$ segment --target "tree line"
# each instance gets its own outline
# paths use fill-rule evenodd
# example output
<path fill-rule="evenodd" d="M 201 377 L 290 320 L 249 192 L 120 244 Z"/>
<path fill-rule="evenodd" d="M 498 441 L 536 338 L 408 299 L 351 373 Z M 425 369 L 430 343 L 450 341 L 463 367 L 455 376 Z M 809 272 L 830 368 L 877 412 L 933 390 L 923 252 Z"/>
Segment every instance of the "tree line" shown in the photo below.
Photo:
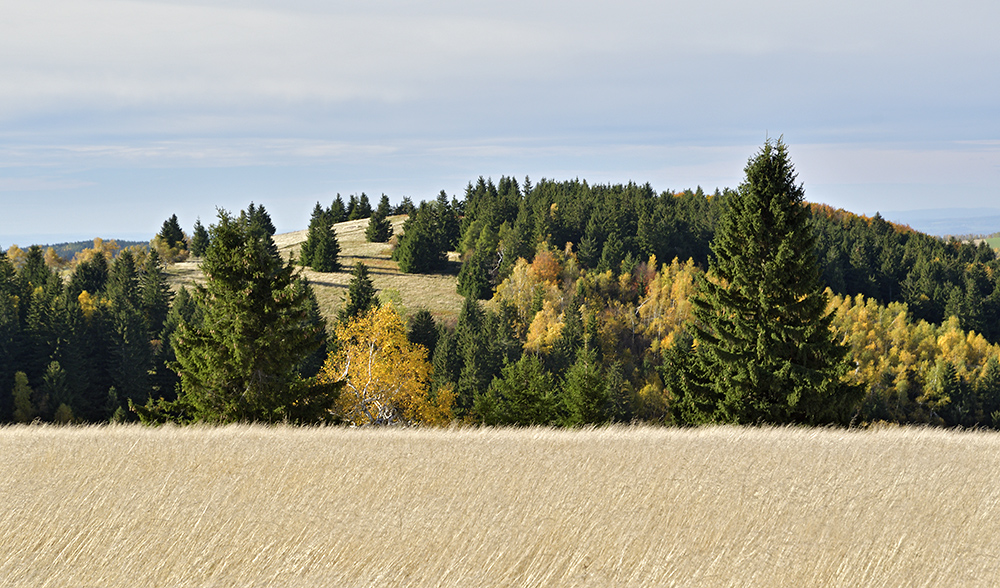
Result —
<path fill-rule="evenodd" d="M 745 181 L 736 190 L 656 192 L 648 185 L 590 185 L 585 181 L 484 180 L 469 184 L 461 201 L 442 192 L 433 201 L 391 207 L 385 194 L 374 211 L 364 195 L 315 207 L 299 258 L 283 262 L 272 240 L 275 229 L 263 207 L 251 205 L 237 216 L 224 211 L 207 230 L 198 220 L 190 238 L 171 216 L 147 250 L 131 247 L 115 256 L 103 250 L 81 257 L 65 285 L 36 247 L 19 264 L 0 258 L 0 417 L 5 421 L 142 419 L 148 422 L 241 421 L 289 422 L 550 424 L 568 426 L 609 422 L 868 423 L 882 421 L 971 426 L 1000 426 L 1000 367 L 992 305 L 997 293 L 996 256 L 986 247 L 936 239 L 884 221 L 806 203 L 784 143 L 769 141 L 747 164 Z M 363 263 L 354 267 L 348 298 L 333 325 L 327 325 L 296 263 L 321 271 L 341 271 L 334 223 L 368 217 L 368 240 L 393 242 L 393 257 L 405 272 L 449 271 L 446 253 L 459 251 L 458 289 L 466 298 L 456 324 L 438 324 L 427 311 L 380 304 Z M 172 295 L 165 283 L 163 263 L 201 256 L 206 285 Z M 389 214 L 408 214 L 401 235 L 392 236 Z"/>

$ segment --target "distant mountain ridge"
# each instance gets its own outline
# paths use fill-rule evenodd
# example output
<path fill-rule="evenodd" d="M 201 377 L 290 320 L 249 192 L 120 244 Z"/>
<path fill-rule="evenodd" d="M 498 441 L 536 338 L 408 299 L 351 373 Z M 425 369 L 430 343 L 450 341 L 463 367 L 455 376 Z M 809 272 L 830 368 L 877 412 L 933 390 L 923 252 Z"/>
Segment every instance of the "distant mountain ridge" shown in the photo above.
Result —
<path fill-rule="evenodd" d="M 880 213 L 882 217 L 891 222 L 908 225 L 915 230 L 928 234 L 941 237 L 952 235 L 989 235 L 1000 231 L 1000 208 L 939 208 L 933 209 L 902 211 L 884 211 Z"/>

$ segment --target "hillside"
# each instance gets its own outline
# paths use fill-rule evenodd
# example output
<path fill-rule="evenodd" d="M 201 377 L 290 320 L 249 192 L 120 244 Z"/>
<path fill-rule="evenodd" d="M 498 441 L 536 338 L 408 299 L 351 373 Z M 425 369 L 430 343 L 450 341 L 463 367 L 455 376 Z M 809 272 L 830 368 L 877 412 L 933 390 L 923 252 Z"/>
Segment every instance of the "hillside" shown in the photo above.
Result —
<path fill-rule="evenodd" d="M 391 258 L 391 246 L 386 243 L 368 243 L 364 237 L 368 222 L 367 218 L 335 224 L 335 228 L 341 248 L 340 261 L 344 270 L 333 273 L 319 273 L 304 267 L 301 272 L 312 284 L 324 316 L 330 321 L 343 303 L 351 277 L 351 269 L 359 260 L 367 265 L 373 282 L 383 302 L 402 304 L 404 316 L 423 308 L 430 310 L 437 320 L 452 322 L 457 317 L 462 301 L 456 290 L 458 267 L 457 257 L 453 256 L 449 271 L 442 274 L 404 274 Z M 169 282 L 173 288 L 200 282 L 202 278 L 199 260 L 180 262 L 168 268 Z M 285 259 L 292 255 L 298 256 L 299 249 L 306 239 L 307 230 L 274 235 L 274 240 Z M 401 233 L 405 215 L 391 217 L 395 234 Z"/>
<path fill-rule="evenodd" d="M 865 431 L 755 428 L 610 428 L 563 431 L 544 429 L 362 429 L 229 426 L 224 428 L 68 427 L 17 427 L 0 429 L 0 449 L 7 458 L 0 484 L 0 499 L 12 507 L 0 511 L 0 575 L 8 586 L 139 588 L 150 586 L 637 586 L 964 586 L 992 586 L 1000 571 L 996 550 L 999 514 L 1000 434 L 911 428 Z"/>

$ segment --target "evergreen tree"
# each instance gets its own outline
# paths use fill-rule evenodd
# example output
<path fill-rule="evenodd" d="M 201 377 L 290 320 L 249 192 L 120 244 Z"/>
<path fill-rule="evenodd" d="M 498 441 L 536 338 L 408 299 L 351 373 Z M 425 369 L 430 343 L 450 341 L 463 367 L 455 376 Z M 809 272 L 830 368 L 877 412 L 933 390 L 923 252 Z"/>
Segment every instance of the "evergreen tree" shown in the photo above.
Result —
<path fill-rule="evenodd" d="M 410 215 L 414 214 L 416 209 L 411 198 L 407 196 L 403 196 L 399 205 L 394 208 L 392 214 L 397 215 Z"/>
<path fill-rule="evenodd" d="M 184 235 L 178 221 L 177 215 L 174 214 L 164 222 L 158 235 L 164 242 L 168 248 L 174 248 L 183 243 Z"/>
<path fill-rule="evenodd" d="M 409 341 L 416 344 L 423 345 L 428 351 L 428 358 L 433 358 L 435 353 L 435 349 L 439 336 L 438 328 L 432 315 L 428 309 L 421 309 L 414 314 L 411 318 L 407 336 Z"/>
<path fill-rule="evenodd" d="M 150 402 L 144 407 L 133 407 L 144 421 L 195 420 L 214 422 L 265 422 L 322 420 L 335 399 L 326 388 L 311 386 L 299 376 L 298 367 L 316 349 L 319 326 L 309 324 L 307 291 L 298 285 L 294 267 L 272 254 L 273 240 L 247 212 L 236 218 L 220 210 L 218 223 L 210 229 L 210 245 L 202 262 L 207 282 L 197 290 L 203 314 L 200 324 L 183 324 L 171 338 L 177 360 L 175 368 L 181 373 L 181 393 L 175 402 Z"/>
<path fill-rule="evenodd" d="M 503 367 L 501 376 L 493 379 L 486 394 L 477 397 L 475 412 L 485 424 L 496 425 L 519 425 L 523 426 L 553 424 L 559 420 L 558 399 L 554 378 L 545 371 L 540 360 L 534 354 L 525 354 L 516 362 Z"/>
<path fill-rule="evenodd" d="M 370 309 L 380 306 L 380 302 L 376 294 L 376 290 L 369 276 L 367 265 L 358 261 L 352 273 L 352 279 L 349 285 L 347 301 L 338 314 L 339 322 L 345 322 L 353 318 L 364 316 Z"/>
<path fill-rule="evenodd" d="M 605 382 L 601 372 L 601 367 L 597 359 L 596 353 L 588 348 L 581 348 L 577 360 L 566 373 L 564 387 L 564 403 L 567 413 L 565 424 L 572 426 L 584 424 L 598 424 L 607 421 L 607 413 L 608 395 Z"/>
<path fill-rule="evenodd" d="M 490 281 L 490 271 L 496 256 L 493 251 L 485 248 L 477 248 L 468 259 L 464 261 L 459 273 L 457 291 L 462 296 L 485 300 L 491 298 L 493 293 L 493 287 Z"/>
<path fill-rule="evenodd" d="M 846 349 L 834 340 L 818 269 L 803 188 L 795 184 L 796 176 L 783 141 L 767 142 L 745 167 L 746 178 L 721 221 L 712 243 L 710 274 L 693 299 L 697 353 L 681 357 L 682 367 L 692 356 L 700 366 L 688 367 L 684 385 L 676 385 L 674 415 L 680 421 L 703 420 L 740 423 L 798 423 L 848 422 L 859 397 L 859 391 L 845 386 L 840 381 L 847 369 Z"/>
<path fill-rule="evenodd" d="M 13 380 L 16 367 L 16 353 L 20 346 L 20 325 L 17 294 L 16 273 L 13 265 L 7 257 L 0 250 L 0 422 L 6 422 L 12 418 L 12 400 L 10 394 L 13 384 Z"/>
<path fill-rule="evenodd" d="M 111 268 L 107 287 L 108 307 L 111 337 L 110 370 L 111 377 L 123 409 L 129 400 L 143 405 L 150 394 L 150 372 L 153 367 L 150 327 L 143 306 L 142 293 L 140 289 L 140 277 L 131 250 L 125 249 L 116 259 Z"/>
<path fill-rule="evenodd" d="M 15 373 L 15 381 L 12 394 L 14 410 L 13 415 L 15 422 L 22 423 L 30 422 L 36 415 L 36 409 L 32 402 L 32 397 L 34 393 L 29 385 L 27 375 L 23 372 L 19 371 Z"/>
<path fill-rule="evenodd" d="M 369 224 L 366 230 L 366 239 L 370 242 L 387 242 L 391 236 L 393 231 L 392 225 L 388 217 L 391 212 L 391 207 L 387 196 L 383 193 L 378 208 L 371 214 Z"/>
<path fill-rule="evenodd" d="M 368 197 L 363 191 L 358 200 L 355 212 L 355 218 L 360 219 L 369 218 L 372 214 L 372 208 Z"/>
<path fill-rule="evenodd" d="M 307 238 L 301 247 L 299 263 L 304 266 L 311 266 L 314 271 L 323 272 L 335 272 L 341 269 L 339 261 L 340 246 L 334 229 L 329 221 L 329 215 L 325 213 L 318 201 L 311 216 Z"/>
<path fill-rule="evenodd" d="M 357 195 L 352 194 L 349 198 L 348 204 L 346 208 L 346 220 L 349 221 L 356 220 L 359 218 L 361 218 L 358 213 L 359 204 Z"/>
<path fill-rule="evenodd" d="M 444 232 L 440 224 L 441 217 L 438 213 L 436 204 L 422 203 L 416 213 L 406 220 L 397 246 L 393 252 L 393 259 L 398 262 L 400 270 L 406 273 L 427 273 L 445 268 L 447 261 L 447 246 Z"/>
<path fill-rule="evenodd" d="M 92 295 L 96 295 L 104 291 L 110 269 L 105 255 L 94 255 L 88 260 L 80 262 L 74 270 L 67 288 L 67 295 L 72 300 L 76 300 L 81 293 L 85 291 Z"/>
<path fill-rule="evenodd" d="M 209 244 L 209 235 L 207 230 L 200 221 L 200 217 L 195 223 L 190 245 L 190 254 L 196 257 L 202 257 L 207 249 Z"/>
<path fill-rule="evenodd" d="M 338 193 L 327 212 L 328 219 L 327 221 L 330 226 L 347 220 L 347 211 L 341 195 Z"/>
<path fill-rule="evenodd" d="M 166 275 L 163 265 L 156 250 L 150 250 L 138 282 L 141 308 L 149 328 L 150 339 L 158 339 L 164 325 L 170 306 L 173 295 L 167 282 Z"/>

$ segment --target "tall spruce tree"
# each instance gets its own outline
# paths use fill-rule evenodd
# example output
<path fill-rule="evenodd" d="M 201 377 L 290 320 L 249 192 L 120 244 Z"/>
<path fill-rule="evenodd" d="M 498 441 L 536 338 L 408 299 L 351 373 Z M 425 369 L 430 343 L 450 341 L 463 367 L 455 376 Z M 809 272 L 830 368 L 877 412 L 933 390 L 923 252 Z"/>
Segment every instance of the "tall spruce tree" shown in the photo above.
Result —
<path fill-rule="evenodd" d="M 841 379 L 847 370 L 846 349 L 836 341 L 830 327 L 832 316 L 826 314 L 827 300 L 821 283 L 803 187 L 796 184 L 796 176 L 783 141 L 768 141 L 745 167 L 746 177 L 724 215 L 713 240 L 709 275 L 693 298 L 695 352 L 679 355 L 686 372 L 680 379 L 672 374 L 675 418 L 683 422 L 784 423 L 848 422 L 859 397 L 858 391 L 842 384 Z"/>
<path fill-rule="evenodd" d="M 255 213 L 243 213 L 237 218 L 220 209 L 218 224 L 211 227 L 211 242 L 202 266 L 207 279 L 206 285 L 198 288 L 202 317 L 198 324 L 184 323 L 171 337 L 181 378 L 181 393 L 175 402 L 151 402 L 144 407 L 133 407 L 144 421 L 197 420 L 212 422 L 253 421 L 273 422 L 286 421 L 298 422 L 323 420 L 336 397 L 331 390 L 311 385 L 298 374 L 300 364 L 319 346 L 321 326 L 310 321 L 308 290 L 296 283 L 299 279 L 292 265 L 273 254 L 274 245 L 269 233 L 261 230 L 260 215 L 263 209 L 259 207 Z"/>

